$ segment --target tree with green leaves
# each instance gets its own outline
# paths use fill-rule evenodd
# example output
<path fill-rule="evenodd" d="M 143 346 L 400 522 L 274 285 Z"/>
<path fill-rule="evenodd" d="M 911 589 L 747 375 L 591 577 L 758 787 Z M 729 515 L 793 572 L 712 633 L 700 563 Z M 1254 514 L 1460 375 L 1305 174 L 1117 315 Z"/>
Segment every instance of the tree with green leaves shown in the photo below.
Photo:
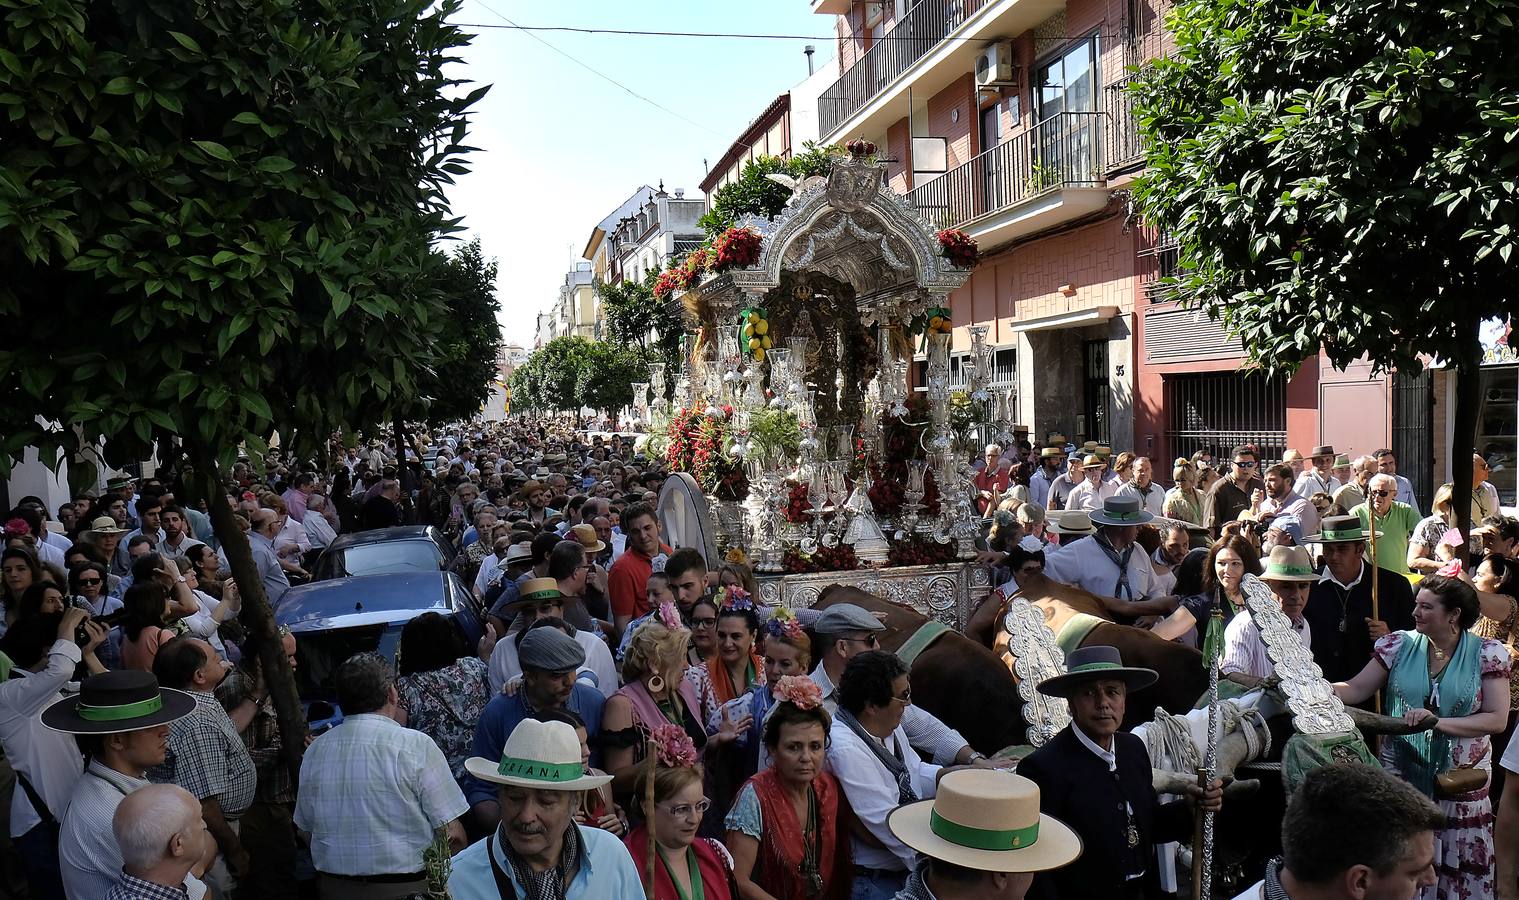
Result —
<path fill-rule="evenodd" d="M 104 442 L 108 459 L 186 459 L 245 600 L 241 615 L 270 684 L 292 765 L 303 747 L 304 719 L 247 541 L 225 499 L 221 479 L 242 450 L 258 458 L 276 429 L 303 454 L 317 453 L 328 434 L 372 428 L 418 392 L 417 375 L 435 363 L 432 348 L 448 310 L 437 284 L 432 242 L 456 229 L 442 191 L 464 167 L 466 110 L 486 89 L 466 91 L 444 72 L 468 37 L 447 21 L 459 0 L 334 0 L 319 6 L 288 0 L 143 4 L 116 0 L 59 0 L 40 5 L 11 3 L 0 40 L 0 117 L 9 123 L 0 149 L 0 280 L 0 466 L 7 467 L 32 447 L 49 463 Z"/>
<path fill-rule="evenodd" d="M 710 210 L 697 222 L 707 234 L 707 242 L 713 240 L 745 215 L 757 215 L 772 219 L 783 210 L 792 192 L 791 188 L 766 176 L 773 174 L 786 175 L 798 182 L 810 176 L 826 176 L 831 170 L 836 150 L 808 142 L 803 151 L 789 158 L 767 155 L 762 155 L 745 164 L 738 179 L 722 186 L 714 193 Z"/>
<path fill-rule="evenodd" d="M 1241 339 L 1252 361 L 1268 372 L 1290 373 L 1322 350 L 1340 368 L 1364 355 L 1381 371 L 1417 370 L 1431 357 L 1454 367 L 1459 381 L 1452 448 L 1471 447 L 1475 436 L 1481 351 L 1477 333 L 1483 320 L 1509 315 L 1519 286 L 1512 267 L 1519 224 L 1519 56 L 1514 53 L 1519 1 L 1361 3 L 1333 0 L 1302 6 L 1217 0 L 1180 0 L 1170 21 L 1177 51 L 1137 83 L 1137 113 L 1147 146 L 1147 169 L 1133 195 L 1144 218 L 1180 243 L 1182 273 L 1170 286 L 1171 297 L 1205 309 Z M 1471 484 L 1471 455 L 1453 449 L 1454 484 Z M 1468 503 L 1456 503 L 1462 529 L 1470 527 Z"/>
<path fill-rule="evenodd" d="M 612 413 L 633 403 L 632 383 L 649 379 L 645 351 L 577 336 L 565 336 L 553 340 L 532 354 L 525 363 L 513 372 L 511 386 L 514 408 L 577 412 L 583 408 Z"/>
<path fill-rule="evenodd" d="M 497 315 L 500 307 L 494 290 L 498 269 L 496 259 L 485 259 L 478 236 L 444 256 L 434 268 L 437 280 L 434 286 L 443 300 L 445 311 L 432 351 L 437 361 L 417 377 L 418 404 L 416 417 L 434 426 L 475 416 L 489 398 L 503 341 Z"/>

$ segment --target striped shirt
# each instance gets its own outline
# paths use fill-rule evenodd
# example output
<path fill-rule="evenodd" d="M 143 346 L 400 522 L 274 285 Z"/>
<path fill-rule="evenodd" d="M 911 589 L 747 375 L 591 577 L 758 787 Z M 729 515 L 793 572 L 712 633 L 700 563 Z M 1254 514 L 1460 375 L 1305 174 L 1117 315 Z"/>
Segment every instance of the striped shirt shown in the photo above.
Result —
<path fill-rule="evenodd" d="M 112 769 L 93 759 L 78 783 L 61 824 L 59 840 L 59 864 L 66 895 L 72 898 L 105 897 L 122 877 L 120 850 L 112 830 L 112 821 L 117 808 L 124 797 L 151 782 Z M 206 894 L 205 886 L 192 876 L 186 876 L 189 900 L 198 900 Z"/>
<path fill-rule="evenodd" d="M 386 716 L 371 713 L 348 716 L 342 724 L 317 738 L 305 752 L 293 822 L 311 835 L 310 846 L 315 869 L 329 875 L 400 875 L 423 871 L 423 852 L 433 841 L 434 831 L 470 809 L 441 750 L 428 734 L 405 728 Z"/>

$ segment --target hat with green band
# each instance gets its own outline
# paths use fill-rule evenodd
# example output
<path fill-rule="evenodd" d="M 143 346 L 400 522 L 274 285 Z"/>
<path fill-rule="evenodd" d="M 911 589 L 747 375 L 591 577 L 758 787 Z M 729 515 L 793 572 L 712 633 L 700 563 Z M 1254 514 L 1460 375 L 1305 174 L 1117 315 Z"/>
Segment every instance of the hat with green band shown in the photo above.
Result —
<path fill-rule="evenodd" d="M 73 734 L 109 734 L 135 731 L 164 725 L 190 713 L 195 708 L 195 699 L 181 691 L 161 688 L 152 673 L 138 670 L 118 670 L 91 676 L 83 682 L 79 693 L 56 701 L 41 713 L 41 722 L 51 730 Z"/>
<path fill-rule="evenodd" d="M 1135 526 L 1145 524 L 1154 520 L 1154 515 L 1143 509 L 1138 496 L 1126 494 L 1107 498 L 1101 510 L 1094 510 L 1090 513 L 1091 521 L 1099 525 L 1120 526 Z"/>
<path fill-rule="evenodd" d="M 1353 515 L 1325 517 L 1321 523 L 1320 533 L 1303 537 L 1303 544 L 1348 543 L 1357 543 L 1369 541 L 1370 537 L 1359 517 Z M 1380 531 L 1376 535 L 1379 539 L 1384 534 Z"/>
<path fill-rule="evenodd" d="M 1033 781 L 1009 771 L 988 769 L 960 769 L 945 774 L 938 784 L 935 798 L 897 807 L 888 816 L 888 828 L 903 843 L 926 856 L 974 870 L 1007 873 L 1046 871 L 1066 865 L 1079 858 L 1082 847 L 1079 837 L 1064 823 L 1040 811 L 1040 789 Z"/>
<path fill-rule="evenodd" d="M 1139 690 L 1155 683 L 1159 677 L 1158 673 L 1150 669 L 1124 666 L 1119 652 L 1114 646 L 1098 646 L 1080 647 L 1066 655 L 1066 673 L 1040 681 L 1036 689 L 1047 696 L 1067 698 L 1077 688 L 1092 681 L 1113 680 L 1124 682 L 1129 691 Z"/>
<path fill-rule="evenodd" d="M 602 786 L 612 780 L 612 775 L 588 775 L 581 759 L 580 743 L 573 727 L 563 722 L 542 722 L 527 718 L 518 724 L 506 741 L 499 760 L 471 757 L 466 760 L 466 769 L 476 778 L 498 784 L 546 790 L 581 791 Z"/>
<path fill-rule="evenodd" d="M 1311 555 L 1305 546 L 1278 546 L 1273 547 L 1269 555 L 1264 562 L 1264 572 L 1259 576 L 1262 581 L 1299 582 L 1309 583 L 1319 581 L 1319 574 L 1313 568 Z"/>

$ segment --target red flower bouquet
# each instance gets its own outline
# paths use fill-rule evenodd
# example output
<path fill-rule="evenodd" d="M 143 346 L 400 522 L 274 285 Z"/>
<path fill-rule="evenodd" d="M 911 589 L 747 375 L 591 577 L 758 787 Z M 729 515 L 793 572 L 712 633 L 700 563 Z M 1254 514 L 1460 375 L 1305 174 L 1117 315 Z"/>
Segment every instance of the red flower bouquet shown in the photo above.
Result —
<path fill-rule="evenodd" d="M 730 268 L 751 266 L 758 262 L 761 250 L 762 238 L 754 229 L 745 227 L 730 227 L 714 240 L 711 250 L 715 257 L 714 269 L 718 271 Z"/>
<path fill-rule="evenodd" d="M 957 268 L 972 268 L 979 259 L 978 243 L 963 231 L 956 229 L 940 230 L 937 235 L 941 248 L 941 255 Z"/>

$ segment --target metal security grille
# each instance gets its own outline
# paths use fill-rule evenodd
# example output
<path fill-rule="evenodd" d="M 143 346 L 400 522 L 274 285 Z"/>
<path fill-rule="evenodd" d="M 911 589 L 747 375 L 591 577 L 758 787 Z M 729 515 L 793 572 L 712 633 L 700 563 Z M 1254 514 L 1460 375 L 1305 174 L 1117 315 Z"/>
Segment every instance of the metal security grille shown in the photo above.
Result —
<path fill-rule="evenodd" d="M 1264 461 L 1280 461 L 1286 446 L 1286 379 L 1229 372 L 1173 375 L 1164 376 L 1164 396 L 1170 424 L 1165 434 L 1169 457 L 1189 456 L 1200 450 L 1210 451 L 1216 458 L 1222 458 L 1240 444 L 1254 444 L 1260 448 Z"/>
<path fill-rule="evenodd" d="M 1108 342 L 1104 340 L 1084 341 L 1083 358 L 1084 427 L 1081 431 L 1085 439 L 1095 440 L 1104 445 L 1111 444 L 1108 400 L 1111 387 L 1111 381 L 1108 369 Z"/>
<path fill-rule="evenodd" d="M 1426 369 L 1416 375 L 1401 371 L 1395 373 L 1392 383 L 1392 449 L 1396 457 L 1398 474 L 1408 479 L 1422 510 L 1430 510 L 1434 494 L 1433 391 L 1430 371 Z"/>

